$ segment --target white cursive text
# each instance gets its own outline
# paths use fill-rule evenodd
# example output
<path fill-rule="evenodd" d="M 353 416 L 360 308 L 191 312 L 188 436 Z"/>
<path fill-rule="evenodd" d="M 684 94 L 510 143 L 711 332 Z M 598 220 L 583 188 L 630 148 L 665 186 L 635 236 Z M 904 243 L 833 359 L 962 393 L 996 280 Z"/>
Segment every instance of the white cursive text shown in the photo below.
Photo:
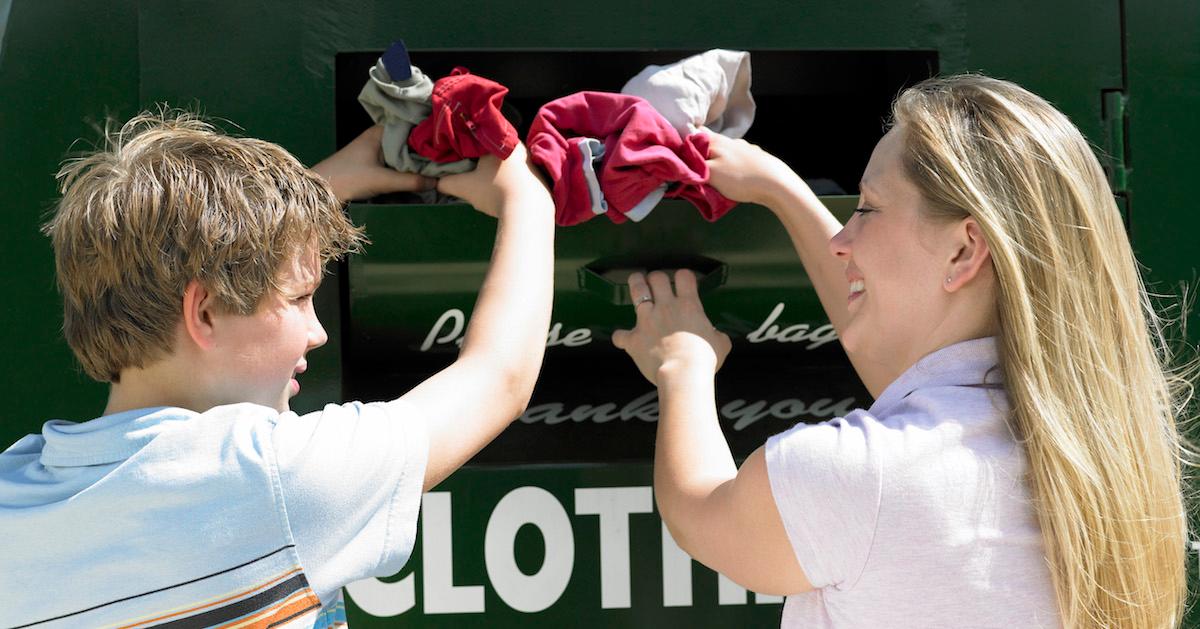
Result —
<path fill-rule="evenodd" d="M 758 329 L 748 334 L 745 338 L 751 343 L 760 343 L 773 340 L 782 343 L 793 343 L 805 341 L 811 341 L 804 349 L 811 350 L 836 340 L 838 336 L 836 331 L 831 324 L 827 324 L 813 328 L 808 324 L 796 324 L 781 329 L 775 322 L 783 312 L 785 305 L 779 302 Z"/>
<path fill-rule="evenodd" d="M 530 406 L 520 418 L 521 422 L 528 424 L 542 423 L 552 425 L 568 422 L 576 423 L 587 422 L 602 424 L 616 420 L 625 421 L 636 420 L 652 423 L 658 421 L 659 407 L 657 392 L 650 392 L 636 398 L 621 406 L 616 403 L 608 403 L 597 405 L 582 404 L 568 409 L 563 403 L 551 402 Z M 764 400 L 752 401 L 737 399 L 729 401 L 720 408 L 720 415 L 733 423 L 733 430 L 740 431 L 765 418 L 786 420 L 807 417 L 819 419 L 846 416 L 855 406 L 855 398 L 847 397 L 839 400 L 831 398 L 821 398 L 811 402 L 790 398 L 770 403 Z"/>
<path fill-rule="evenodd" d="M 456 309 L 451 309 L 444 312 L 436 321 L 426 336 L 418 351 L 427 351 L 435 345 L 443 345 L 452 343 L 461 348 L 466 321 L 466 317 L 462 310 Z M 568 347 L 576 347 L 589 344 L 592 340 L 591 331 L 586 328 L 575 329 L 563 334 L 563 326 L 561 322 L 555 322 L 551 327 L 547 336 L 547 347 L 552 347 L 560 345 Z"/>

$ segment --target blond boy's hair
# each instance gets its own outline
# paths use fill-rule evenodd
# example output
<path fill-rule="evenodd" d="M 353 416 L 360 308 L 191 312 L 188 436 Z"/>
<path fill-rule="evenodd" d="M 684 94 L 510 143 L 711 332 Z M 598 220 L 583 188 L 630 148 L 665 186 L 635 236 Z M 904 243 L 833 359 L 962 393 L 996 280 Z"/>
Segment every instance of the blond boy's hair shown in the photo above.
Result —
<path fill-rule="evenodd" d="M 193 114 L 166 111 L 140 114 L 114 132 L 106 129 L 101 149 L 66 162 L 58 173 L 62 198 L 43 231 L 51 238 L 55 253 L 57 283 L 64 299 L 64 336 L 88 375 L 102 382 L 117 382 L 122 369 L 148 366 L 171 353 L 186 285 L 195 278 L 214 294 L 220 307 L 243 315 L 251 314 L 269 290 L 276 290 L 281 264 L 313 245 L 323 263 L 360 248 L 363 233 L 349 222 L 328 184 L 280 146 L 260 140 L 226 136 Z"/>

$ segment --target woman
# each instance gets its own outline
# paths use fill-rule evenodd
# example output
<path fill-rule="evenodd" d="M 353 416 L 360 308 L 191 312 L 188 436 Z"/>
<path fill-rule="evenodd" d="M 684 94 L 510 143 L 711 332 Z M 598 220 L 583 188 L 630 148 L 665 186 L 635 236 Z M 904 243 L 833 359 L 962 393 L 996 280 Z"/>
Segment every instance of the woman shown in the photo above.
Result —
<path fill-rule="evenodd" d="M 660 512 L 678 543 L 694 557 L 754 591 L 788 595 L 782 625 L 810 627 L 1092 626 L 1161 627 L 1180 623 L 1185 595 L 1185 522 L 1171 377 L 1163 368 L 1161 336 L 1104 173 L 1084 138 L 1066 117 L 1040 98 L 1012 83 L 971 75 L 928 80 L 902 93 L 893 106 L 893 125 L 876 147 L 862 178 L 859 209 L 843 228 L 785 164 L 747 143 L 712 135 L 712 184 L 732 199 L 766 205 L 782 219 L 855 368 L 876 401 L 871 407 L 822 424 L 801 425 L 773 437 L 736 468 L 717 421 L 712 381 L 731 344 L 705 317 L 690 272 L 630 277 L 637 326 L 612 338 L 659 388 L 661 407 L 655 458 L 655 489 Z"/>

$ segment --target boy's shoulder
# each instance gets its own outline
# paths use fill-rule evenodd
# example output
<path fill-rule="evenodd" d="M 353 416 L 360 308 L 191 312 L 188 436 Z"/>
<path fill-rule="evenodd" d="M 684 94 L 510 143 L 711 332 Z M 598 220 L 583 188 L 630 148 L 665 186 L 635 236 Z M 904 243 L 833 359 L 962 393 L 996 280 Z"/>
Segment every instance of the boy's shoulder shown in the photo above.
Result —
<path fill-rule="evenodd" d="M 26 622 L 70 614 L 71 626 L 117 624 L 144 613 L 189 606 L 223 592 L 255 585 L 299 565 L 269 450 L 270 432 L 280 413 L 266 407 L 242 403 L 201 413 L 175 408 L 139 409 L 82 422 L 48 421 L 37 439 L 29 439 L 13 456 L 25 458 L 21 465 L 0 473 L 0 536 L 14 543 L 4 559 L 20 577 L 0 575 L 0 589 L 20 603 L 10 617 L 0 611 L 0 620 Z M 93 582 L 86 591 L 72 591 L 67 599 L 49 599 L 43 595 L 67 582 Z M 87 579 L 97 573 L 139 575 L 128 579 Z"/>
<path fill-rule="evenodd" d="M 114 466 L 173 465 L 185 467 L 206 456 L 219 455 L 221 450 L 235 444 L 242 450 L 262 450 L 269 432 L 279 421 L 281 413 L 268 407 L 252 404 L 235 404 L 214 408 L 202 413 L 175 407 L 155 407 L 128 410 L 81 422 L 53 419 L 44 423 L 40 432 L 27 435 L 0 453 L 0 474 L 5 474 L 7 482 L 36 482 L 40 480 L 72 478 L 76 485 L 88 477 L 105 478 Z M 0 485 L 0 505 L 5 493 Z"/>

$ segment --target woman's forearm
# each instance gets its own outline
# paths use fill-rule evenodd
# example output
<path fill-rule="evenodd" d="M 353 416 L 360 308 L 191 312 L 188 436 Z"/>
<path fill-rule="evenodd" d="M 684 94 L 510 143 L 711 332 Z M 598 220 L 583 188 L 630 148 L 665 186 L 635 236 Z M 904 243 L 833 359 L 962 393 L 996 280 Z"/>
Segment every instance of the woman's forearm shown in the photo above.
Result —
<path fill-rule="evenodd" d="M 681 547 L 688 551 L 693 527 L 704 526 L 704 505 L 715 489 L 736 476 L 737 468 L 719 423 L 714 397 L 714 380 L 713 367 L 700 361 L 684 362 L 663 364 L 658 376 L 660 409 L 655 450 L 654 471 L 655 494 L 660 512 Z"/>
<path fill-rule="evenodd" d="M 763 203 L 776 214 L 786 229 L 814 287 L 830 322 L 841 336 L 849 319 L 847 299 L 849 295 L 849 284 L 845 274 L 846 262 L 833 255 L 828 242 L 843 228 L 840 223 L 801 179 L 797 176 L 783 180 L 771 188 Z M 872 395 L 878 396 L 895 375 L 883 365 L 853 351 L 846 352 L 861 380 Z"/>
<path fill-rule="evenodd" d="M 841 224 L 802 180 L 797 176 L 778 183 L 771 191 L 765 203 L 777 216 L 786 229 L 832 325 L 840 334 L 847 319 L 847 299 L 849 292 L 845 274 L 845 263 L 834 256 L 829 249 L 829 242 L 842 228 Z"/>

